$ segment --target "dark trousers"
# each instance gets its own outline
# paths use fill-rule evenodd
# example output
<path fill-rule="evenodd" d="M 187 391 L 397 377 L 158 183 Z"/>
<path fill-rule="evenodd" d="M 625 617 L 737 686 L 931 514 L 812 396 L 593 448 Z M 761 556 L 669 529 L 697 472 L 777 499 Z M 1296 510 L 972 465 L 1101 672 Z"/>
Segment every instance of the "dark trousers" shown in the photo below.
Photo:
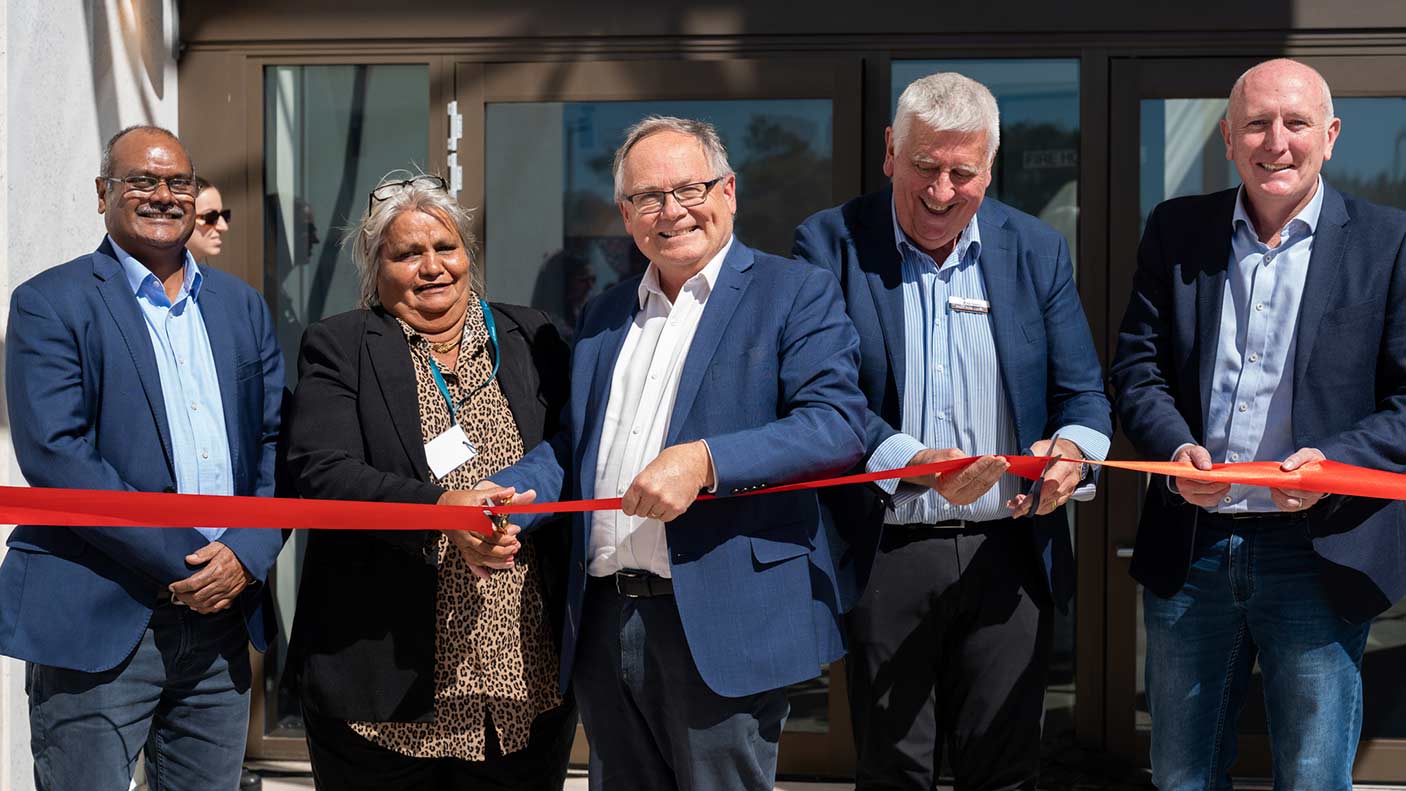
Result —
<path fill-rule="evenodd" d="M 486 726 L 485 761 L 475 762 L 453 758 L 413 758 L 380 746 L 352 731 L 345 721 L 323 717 L 305 709 L 303 718 L 316 789 L 327 791 L 457 791 L 468 788 L 477 791 L 558 791 L 563 788 L 576 722 L 576 709 L 570 702 L 538 716 L 533 723 L 527 748 L 503 756 L 490 719 Z"/>
<path fill-rule="evenodd" d="M 26 677 L 36 789 L 43 791 L 127 791 L 138 753 L 144 746 L 147 786 L 154 791 L 194 789 L 232 790 L 238 786 L 247 732 L 251 676 L 246 627 L 236 608 L 216 614 L 204 615 L 165 602 L 155 608 L 147 629 L 130 656 L 112 670 L 92 673 L 28 663 Z"/>
<path fill-rule="evenodd" d="M 965 530 L 886 526 L 867 591 L 847 620 L 850 650 L 846 664 L 857 754 L 856 781 L 857 789 L 932 789 L 945 747 L 958 789 L 1033 789 L 1038 775 L 1042 717 L 1053 616 L 1027 532 L 1008 519 Z"/>
<path fill-rule="evenodd" d="M 592 580 L 587 593 L 572 681 L 590 744 L 590 788 L 594 791 L 625 789 L 632 791 L 771 791 L 774 785 L 779 736 L 790 706 L 783 689 L 738 698 L 725 698 L 712 691 L 700 677 L 688 647 L 674 598 L 670 595 L 643 598 L 625 598 L 604 583 Z"/>

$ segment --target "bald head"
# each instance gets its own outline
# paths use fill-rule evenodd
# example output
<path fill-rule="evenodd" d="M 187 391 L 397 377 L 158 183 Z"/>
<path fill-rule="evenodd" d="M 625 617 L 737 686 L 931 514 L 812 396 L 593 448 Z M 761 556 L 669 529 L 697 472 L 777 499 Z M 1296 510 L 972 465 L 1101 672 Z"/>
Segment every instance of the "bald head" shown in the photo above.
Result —
<path fill-rule="evenodd" d="M 1273 90 L 1284 88 L 1310 89 L 1321 95 L 1321 116 L 1319 120 L 1325 125 L 1334 117 L 1333 103 L 1330 89 L 1326 81 L 1318 71 L 1293 59 L 1282 58 L 1262 62 L 1247 70 L 1236 81 L 1230 93 L 1226 119 L 1233 119 L 1238 113 L 1243 114 L 1247 92 L 1251 86 Z"/>

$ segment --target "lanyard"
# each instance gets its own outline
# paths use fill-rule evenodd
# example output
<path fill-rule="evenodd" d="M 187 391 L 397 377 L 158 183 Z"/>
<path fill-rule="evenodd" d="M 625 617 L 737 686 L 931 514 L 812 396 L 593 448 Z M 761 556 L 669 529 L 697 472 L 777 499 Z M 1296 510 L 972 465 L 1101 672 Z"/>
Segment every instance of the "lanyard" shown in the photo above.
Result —
<path fill-rule="evenodd" d="M 447 385 L 437 364 L 431 355 L 430 360 L 431 372 L 435 382 L 448 407 L 451 420 L 451 424 L 457 423 L 457 410 L 481 390 L 488 386 L 496 377 L 499 369 L 500 357 L 497 343 L 495 322 L 490 308 L 487 302 L 479 299 L 488 335 L 490 351 L 493 361 L 493 367 L 487 380 L 470 391 L 460 403 L 456 405 L 449 392 Z"/>

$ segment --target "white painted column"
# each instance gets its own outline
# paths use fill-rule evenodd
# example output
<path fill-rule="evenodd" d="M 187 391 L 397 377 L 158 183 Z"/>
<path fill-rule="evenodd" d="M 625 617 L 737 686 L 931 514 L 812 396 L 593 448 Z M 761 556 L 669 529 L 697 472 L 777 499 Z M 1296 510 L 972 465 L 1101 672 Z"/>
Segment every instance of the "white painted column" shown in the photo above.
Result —
<path fill-rule="evenodd" d="M 178 27 L 174 0 L 5 0 L 0 5 L 0 299 L 0 342 L 4 335 L 11 290 L 38 272 L 95 249 L 104 235 L 93 186 L 104 140 L 123 127 L 139 123 L 155 123 L 175 130 L 177 119 L 177 71 L 174 56 Z M 0 791 L 25 791 L 33 786 L 22 662 L 0 657 Z M 21 486 L 24 482 L 15 461 L 3 399 L 0 393 L 0 483 Z M 0 540 L 8 536 L 10 526 L 0 526 Z M 8 202 L 9 189 L 15 189 L 17 200 Z"/>

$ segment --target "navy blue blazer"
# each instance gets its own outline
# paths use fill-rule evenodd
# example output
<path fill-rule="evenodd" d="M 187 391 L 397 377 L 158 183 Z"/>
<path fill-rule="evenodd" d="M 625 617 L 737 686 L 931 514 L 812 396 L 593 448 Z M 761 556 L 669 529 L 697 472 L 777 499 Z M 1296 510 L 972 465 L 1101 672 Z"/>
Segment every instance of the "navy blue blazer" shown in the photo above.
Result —
<path fill-rule="evenodd" d="M 1297 324 L 1291 427 L 1295 446 L 1319 448 L 1329 460 L 1406 473 L 1406 213 L 1352 198 L 1326 185 Z M 1175 199 L 1158 205 L 1147 220 L 1139 251 L 1133 292 L 1120 329 L 1117 353 L 1109 372 L 1124 430 L 1141 456 L 1164 462 L 1184 443 L 1204 444 L 1236 195 L 1233 189 L 1213 194 Z M 1406 593 L 1406 507 L 1403 503 L 1356 497 L 1328 496 L 1307 512 L 1307 523 L 1338 613 L 1352 621 L 1366 621 Z M 1131 573 L 1149 589 L 1165 598 L 1185 584 L 1201 509 L 1185 502 L 1158 477 L 1149 486 L 1139 526 Z"/>
<path fill-rule="evenodd" d="M 12 437 L 19 465 L 28 483 L 38 487 L 175 492 L 170 435 L 153 346 L 138 303 L 108 240 L 97 251 L 42 272 L 13 290 L 6 355 L 6 394 Z M 20 526 L 12 532 L 0 576 L 0 653 L 28 661 L 89 672 L 109 670 L 126 658 L 137 644 L 167 586 L 194 573 L 183 558 L 208 542 L 196 529 Z M 268 309 L 260 295 L 236 277 L 205 267 L 200 303 L 217 370 L 230 449 L 235 495 L 272 496 L 284 364 Z M 282 546 L 281 530 L 229 529 L 220 538 L 257 580 L 263 580 Z M 254 584 L 237 600 L 257 649 L 266 647 L 262 584 Z"/>
<path fill-rule="evenodd" d="M 1111 435 L 1111 409 L 1103 389 L 1101 368 L 1072 275 L 1071 259 L 1063 238 L 1046 224 L 988 197 L 976 213 L 981 233 L 980 267 L 988 298 L 995 347 L 1018 441 L 1023 450 L 1065 425 L 1078 424 Z M 868 454 L 900 428 L 905 376 L 905 336 L 901 259 L 894 237 L 891 186 L 813 215 L 797 228 L 793 256 L 829 270 L 840 280 L 847 312 L 860 333 L 860 386 L 867 400 L 865 435 Z M 847 538 L 848 553 L 840 560 L 847 604 L 863 594 L 882 529 L 884 498 L 878 488 L 866 486 L 829 490 L 822 497 L 831 514 L 835 532 Z M 1074 590 L 1074 564 L 1066 514 L 1061 510 L 1028 520 L 1031 547 L 1043 567 L 1049 595 L 1064 608 Z"/>
<path fill-rule="evenodd" d="M 752 250 L 735 239 L 706 305 L 685 362 L 665 442 L 666 447 L 706 438 L 714 461 L 718 494 L 724 495 L 831 474 L 848 468 L 862 456 L 862 397 L 857 387 L 858 341 L 832 277 L 802 264 Z M 719 695 L 739 697 L 813 678 L 844 653 L 835 573 L 815 494 L 803 491 L 700 502 L 666 527 L 674 594 L 691 653 L 703 680 Z M 493 477 L 498 484 L 536 489 L 543 500 L 595 498 L 594 481 L 613 369 L 638 308 L 639 277 L 627 279 L 588 304 L 580 319 L 572 358 L 571 393 L 562 431 L 553 441 L 536 446 L 520 463 Z M 576 514 L 568 524 L 572 534 L 561 657 L 561 684 L 565 689 L 573 666 L 586 584 L 590 515 Z M 532 519 L 520 521 L 526 531 L 537 525 Z"/>

